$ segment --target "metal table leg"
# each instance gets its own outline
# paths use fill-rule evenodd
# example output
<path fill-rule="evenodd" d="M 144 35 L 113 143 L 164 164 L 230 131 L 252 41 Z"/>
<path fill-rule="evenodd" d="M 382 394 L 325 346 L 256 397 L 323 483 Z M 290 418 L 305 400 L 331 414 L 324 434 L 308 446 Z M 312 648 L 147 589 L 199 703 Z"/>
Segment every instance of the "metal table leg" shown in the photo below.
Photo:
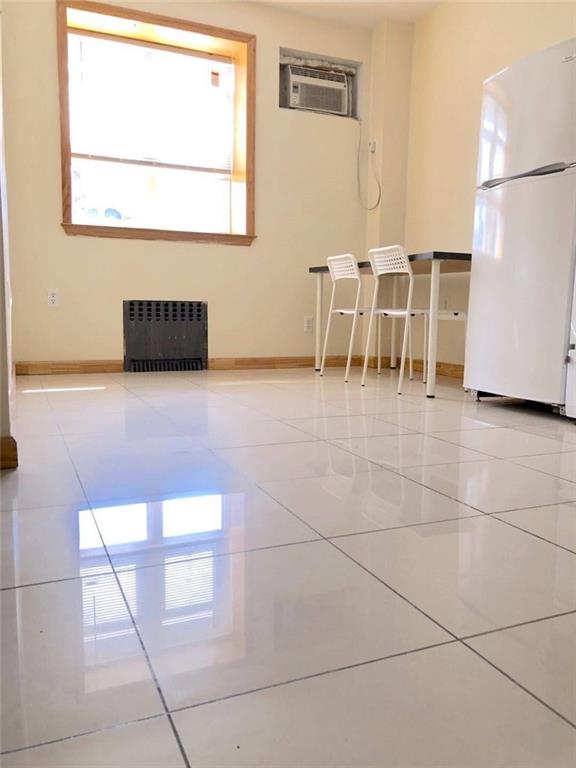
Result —
<path fill-rule="evenodd" d="M 323 281 L 324 273 L 320 272 L 316 272 L 316 302 L 314 326 L 315 332 L 315 370 L 319 371 L 321 367 L 322 345 L 322 335 L 323 305 Z"/>
<path fill-rule="evenodd" d="M 429 330 L 428 353 L 428 366 L 426 392 L 427 397 L 431 398 L 435 396 L 436 372 L 437 349 L 439 289 L 440 277 L 440 260 L 433 260 L 431 266 L 430 300 L 429 313 Z"/>

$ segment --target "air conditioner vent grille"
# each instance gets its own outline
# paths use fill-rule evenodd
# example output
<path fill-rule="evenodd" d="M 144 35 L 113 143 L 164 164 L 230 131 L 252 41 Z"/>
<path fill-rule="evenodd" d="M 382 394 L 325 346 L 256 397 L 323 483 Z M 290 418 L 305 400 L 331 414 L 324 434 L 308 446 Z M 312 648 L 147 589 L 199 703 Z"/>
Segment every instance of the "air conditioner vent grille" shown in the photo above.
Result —
<path fill-rule="evenodd" d="M 301 99 L 301 104 L 310 109 L 315 109 L 333 112 L 340 112 L 345 109 L 344 105 L 346 96 L 345 92 L 331 88 L 321 87 L 300 83 Z"/>
<path fill-rule="evenodd" d="M 301 76 L 342 83 L 346 83 L 346 75 L 342 73 L 312 68 L 303 67 L 291 65 L 291 70 L 292 74 Z"/>

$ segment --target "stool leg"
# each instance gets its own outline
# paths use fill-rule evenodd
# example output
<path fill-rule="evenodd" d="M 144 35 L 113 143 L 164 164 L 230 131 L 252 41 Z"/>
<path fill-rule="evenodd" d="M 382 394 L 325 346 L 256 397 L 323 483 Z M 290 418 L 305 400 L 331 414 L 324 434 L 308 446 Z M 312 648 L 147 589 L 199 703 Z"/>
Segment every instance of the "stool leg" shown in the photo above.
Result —
<path fill-rule="evenodd" d="M 428 326 L 428 322 L 427 315 L 424 313 L 423 318 L 424 333 L 423 336 L 423 383 L 426 383 L 427 377 L 427 356 Z"/>
<path fill-rule="evenodd" d="M 325 366 L 327 350 L 328 343 L 332 320 L 333 314 L 333 310 L 335 290 L 335 283 L 333 283 L 332 293 L 328 315 L 327 324 L 325 334 L 324 344 L 320 372 L 320 376 L 323 376 Z"/>
<path fill-rule="evenodd" d="M 377 302 L 379 285 L 377 277 L 375 278 L 375 282 L 372 302 L 369 321 L 368 328 L 365 352 L 363 370 L 361 382 L 361 386 L 365 386 L 369 355 L 373 320 Z"/>
<path fill-rule="evenodd" d="M 413 380 L 413 356 L 412 333 L 412 319 L 409 314 L 407 317 L 408 326 L 409 352 L 409 380 Z"/>
<path fill-rule="evenodd" d="M 381 376 L 381 327 L 382 315 L 379 314 L 377 317 L 377 374 Z"/>
<path fill-rule="evenodd" d="M 358 285 L 357 294 L 350 337 L 346 370 L 344 380 L 346 384 L 348 381 L 352 355 L 355 332 L 358 314 L 359 300 L 360 300 L 361 284 L 359 280 Z"/>
<path fill-rule="evenodd" d="M 410 272 L 409 277 L 409 284 L 405 318 L 401 361 L 397 393 L 401 395 L 403 381 L 406 353 L 407 349 L 410 325 L 410 317 L 412 304 L 413 288 L 413 276 Z"/>

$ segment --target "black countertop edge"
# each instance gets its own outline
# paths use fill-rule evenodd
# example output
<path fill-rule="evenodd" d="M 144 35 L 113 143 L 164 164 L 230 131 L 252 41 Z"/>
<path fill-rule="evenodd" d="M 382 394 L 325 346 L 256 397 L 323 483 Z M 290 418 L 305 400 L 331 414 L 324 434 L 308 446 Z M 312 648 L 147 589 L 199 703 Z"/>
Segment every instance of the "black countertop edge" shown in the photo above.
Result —
<path fill-rule="evenodd" d="M 440 260 L 459 261 L 470 262 L 472 259 L 472 253 L 453 252 L 437 251 L 430 251 L 421 253 L 409 254 L 410 261 L 425 261 Z M 328 265 L 322 265 L 320 266 L 313 266 L 308 269 L 309 273 L 317 273 L 328 272 Z M 360 268 L 366 268 L 370 267 L 370 262 L 366 260 L 357 262 Z"/>

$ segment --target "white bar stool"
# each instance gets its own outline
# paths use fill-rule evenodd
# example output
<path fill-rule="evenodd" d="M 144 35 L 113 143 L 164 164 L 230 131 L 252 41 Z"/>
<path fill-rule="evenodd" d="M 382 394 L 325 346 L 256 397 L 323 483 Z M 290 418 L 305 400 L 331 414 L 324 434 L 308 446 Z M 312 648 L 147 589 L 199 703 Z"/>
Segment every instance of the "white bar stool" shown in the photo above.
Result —
<path fill-rule="evenodd" d="M 374 287 L 366 345 L 363 371 L 361 383 L 365 387 L 373 322 L 375 316 L 379 325 L 381 317 L 404 318 L 404 331 L 398 387 L 398 394 L 401 394 L 404 373 L 406 353 L 409 345 L 410 369 L 410 379 L 413 374 L 411 330 L 411 317 L 422 316 L 424 320 L 424 382 L 427 374 L 427 359 L 426 336 L 428 309 L 412 309 L 412 302 L 414 278 L 411 265 L 404 249 L 401 245 L 393 245 L 369 250 L 369 257 L 374 279 Z M 380 277 L 388 274 L 408 274 L 409 283 L 406 308 L 381 308 L 377 307 Z M 380 333 L 378 333 L 378 373 L 381 369 Z"/>
<path fill-rule="evenodd" d="M 350 336 L 347 362 L 344 381 L 348 382 L 357 319 L 358 315 L 370 312 L 369 308 L 359 308 L 361 289 L 361 278 L 356 258 L 350 253 L 337 256 L 329 257 L 327 260 L 330 276 L 332 280 L 332 291 L 325 336 L 320 375 L 322 376 L 324 372 L 329 337 L 333 315 L 351 315 L 353 318 Z M 341 280 L 355 280 L 357 284 L 355 307 L 334 308 L 337 281 Z"/>

